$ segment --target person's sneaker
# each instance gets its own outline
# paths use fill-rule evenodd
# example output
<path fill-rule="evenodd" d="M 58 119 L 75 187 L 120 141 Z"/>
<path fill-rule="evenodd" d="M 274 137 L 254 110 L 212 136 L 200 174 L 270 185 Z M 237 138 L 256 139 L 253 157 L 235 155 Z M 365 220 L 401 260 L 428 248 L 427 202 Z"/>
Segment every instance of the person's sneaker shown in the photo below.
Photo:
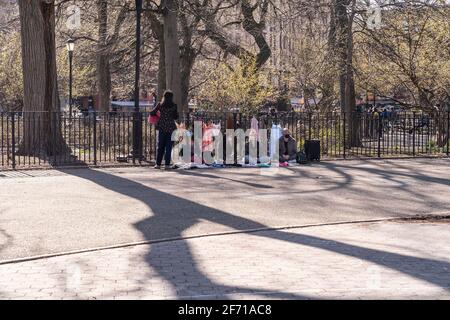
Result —
<path fill-rule="evenodd" d="M 157 165 L 156 165 L 155 164 L 154 169 L 159 169 L 157 170 L 161 169 L 161 166 Z"/>

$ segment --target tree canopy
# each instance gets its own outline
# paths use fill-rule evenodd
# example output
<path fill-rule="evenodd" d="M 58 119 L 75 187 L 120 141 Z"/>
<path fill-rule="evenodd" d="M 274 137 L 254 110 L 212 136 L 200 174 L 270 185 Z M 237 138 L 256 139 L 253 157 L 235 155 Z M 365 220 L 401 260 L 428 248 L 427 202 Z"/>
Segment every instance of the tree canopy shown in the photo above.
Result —
<path fill-rule="evenodd" d="M 351 0 L 291 1 L 247 0 L 195 0 L 157 1 L 145 0 L 142 26 L 141 87 L 145 95 L 153 91 L 161 92 L 169 86 L 179 86 L 181 104 L 186 107 L 190 99 L 216 101 L 217 108 L 235 108 L 235 104 L 242 104 L 242 108 L 253 109 L 269 96 L 275 98 L 285 94 L 286 88 L 290 97 L 303 97 L 306 102 L 313 100 L 315 109 L 328 110 L 337 104 L 352 111 L 356 100 L 364 98 L 368 92 L 395 99 L 407 107 L 428 109 L 445 104 L 450 95 L 450 9 L 448 1 L 442 0 L 425 1 L 409 0 L 395 2 Z M 58 97 L 60 101 L 67 101 L 68 87 L 68 61 L 65 43 L 69 37 L 77 41 L 74 56 L 74 96 L 100 96 L 102 110 L 107 110 L 111 99 L 133 99 L 135 33 L 135 1 L 41 0 L 55 7 L 55 41 Z M 0 7 L 0 103 L 3 109 L 18 110 L 24 107 L 20 25 L 18 1 L 2 0 Z M 81 28 L 69 29 L 67 22 L 70 18 L 68 8 L 75 5 L 80 9 Z M 249 61 L 254 61 L 254 70 L 245 78 L 240 69 Z M 232 98 L 234 90 L 242 90 L 242 102 Z M 180 83 L 171 85 L 167 78 L 179 77 Z M 245 86 L 256 81 L 253 90 L 244 90 Z M 166 41 L 175 33 L 175 41 L 169 45 Z M 224 95 L 228 98 L 219 103 L 218 98 Z M 167 19 L 172 12 L 176 19 Z"/>

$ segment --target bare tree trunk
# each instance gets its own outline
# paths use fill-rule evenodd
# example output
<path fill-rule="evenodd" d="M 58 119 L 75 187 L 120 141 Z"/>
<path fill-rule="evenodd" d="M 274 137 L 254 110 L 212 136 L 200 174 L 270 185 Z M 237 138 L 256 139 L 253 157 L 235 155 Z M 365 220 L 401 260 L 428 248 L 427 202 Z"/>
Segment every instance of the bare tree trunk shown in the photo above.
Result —
<path fill-rule="evenodd" d="M 108 112 L 110 108 L 111 83 L 110 60 L 110 55 L 108 41 L 108 4 L 107 0 L 98 0 L 97 3 L 99 26 L 99 34 L 97 58 L 97 74 L 99 105 L 100 112 Z"/>
<path fill-rule="evenodd" d="M 165 51 L 164 42 L 163 40 L 162 44 L 159 49 L 159 54 L 158 81 L 158 91 L 157 96 L 158 94 L 158 99 L 161 100 L 166 89 L 166 78 L 165 57 Z"/>
<path fill-rule="evenodd" d="M 164 92 L 166 89 L 166 83 L 165 60 L 165 51 L 164 30 L 164 26 L 162 22 L 158 18 L 155 13 L 151 12 L 152 11 L 147 11 L 147 16 L 149 19 L 154 38 L 157 40 L 159 48 L 158 75 L 158 82 L 157 95 L 159 100 L 161 100 Z"/>
<path fill-rule="evenodd" d="M 356 95 L 354 78 L 353 61 L 353 33 L 351 25 L 352 25 L 353 17 L 349 23 L 348 35 L 347 40 L 347 57 L 346 68 L 345 91 L 345 98 L 346 112 L 348 115 L 348 122 L 349 126 L 348 131 L 348 135 L 349 147 L 357 147 L 361 146 L 361 139 L 359 134 L 360 128 L 361 116 L 357 113 L 356 104 Z"/>
<path fill-rule="evenodd" d="M 163 0 L 164 32 L 165 58 L 166 85 L 167 89 L 172 90 L 175 98 L 175 102 L 178 106 L 178 110 L 181 114 L 188 111 L 183 105 L 181 99 L 181 88 L 180 55 L 178 33 L 178 19 L 177 15 L 178 5 L 176 0 Z"/>
<path fill-rule="evenodd" d="M 182 74 L 181 83 L 181 103 L 183 107 L 183 110 L 187 111 L 189 107 L 189 101 L 190 83 L 193 61 L 187 57 L 184 58 L 186 59 L 182 59 L 182 65 L 181 76 Z"/>
<path fill-rule="evenodd" d="M 445 108 L 441 108 L 438 112 L 433 115 L 435 118 L 434 120 L 436 124 L 435 127 L 437 131 L 437 144 L 439 148 L 443 148 L 446 152 L 446 148 L 448 144 L 450 137 L 450 110 L 448 110 L 444 107 Z"/>
<path fill-rule="evenodd" d="M 227 38 L 217 22 L 217 8 L 206 6 L 198 1 L 195 8 L 196 14 L 200 16 L 205 25 L 204 26 L 205 30 L 201 32 L 208 37 L 225 52 L 233 55 L 238 58 L 247 57 L 255 58 L 258 70 L 269 60 L 272 53 L 271 49 L 265 38 L 266 19 L 268 14 L 269 6 L 271 2 L 267 0 L 258 1 L 256 5 L 252 4 L 249 0 L 234 1 L 234 5 L 239 6 L 242 14 L 242 27 L 253 39 L 259 50 L 256 55 L 238 43 L 234 42 L 231 38 Z M 259 21 L 255 20 L 256 12 L 260 6 L 261 10 L 258 15 Z"/>
<path fill-rule="evenodd" d="M 266 24 L 265 20 L 268 12 L 270 1 L 266 0 L 261 0 L 261 6 L 262 10 L 260 14 L 260 20 L 258 23 L 255 19 L 254 13 L 257 6 L 251 4 L 251 2 L 247 0 L 241 0 L 241 11 L 244 18 L 242 25 L 245 31 L 249 33 L 253 38 L 259 49 L 256 59 L 257 68 L 260 69 L 269 59 L 272 53 L 270 47 L 265 38 L 264 31 Z"/>
<path fill-rule="evenodd" d="M 24 88 L 24 128 L 19 150 L 20 154 L 27 155 L 46 156 L 63 154 L 69 151 L 60 131 L 60 106 L 57 85 L 55 32 L 55 12 L 54 1 L 46 0 L 19 0 L 23 68 Z"/>
<path fill-rule="evenodd" d="M 327 59 L 331 70 L 334 70 L 335 64 L 334 66 L 336 48 L 337 36 L 337 28 L 336 9 L 336 5 L 330 5 L 330 21 L 328 37 L 327 52 Z M 333 72 L 324 72 L 322 76 L 323 82 L 322 94 L 322 98 L 320 103 L 323 109 L 327 111 L 332 111 L 333 103 L 335 100 L 336 94 L 334 86 L 335 82 L 335 78 Z"/>
<path fill-rule="evenodd" d="M 334 18 L 336 19 L 334 27 L 335 31 L 335 35 L 334 44 L 337 51 L 337 63 L 339 71 L 339 88 L 340 106 L 342 111 L 346 113 L 346 102 L 345 97 L 346 77 L 347 69 L 346 67 L 348 58 L 347 55 L 347 44 L 348 24 L 347 7 L 346 9 L 347 1 L 345 0 L 335 0 L 335 14 Z"/>
<path fill-rule="evenodd" d="M 181 102 L 184 110 L 188 110 L 189 106 L 189 102 L 190 84 L 192 68 L 193 68 L 197 54 L 196 50 L 192 44 L 192 39 L 193 33 L 192 26 L 188 24 L 187 18 L 185 14 L 181 12 L 180 17 L 182 44 L 180 48 L 181 78 Z"/>
<path fill-rule="evenodd" d="M 339 80 L 340 102 L 341 110 L 344 114 L 347 126 L 345 130 L 347 148 L 356 147 L 361 145 L 361 141 L 359 135 L 360 120 L 356 111 L 356 96 L 354 79 L 353 60 L 353 33 L 352 29 L 354 14 L 354 10 L 355 0 L 335 0 L 336 37 L 336 44 L 338 52 Z M 349 13 L 347 7 L 352 3 L 352 9 Z"/>

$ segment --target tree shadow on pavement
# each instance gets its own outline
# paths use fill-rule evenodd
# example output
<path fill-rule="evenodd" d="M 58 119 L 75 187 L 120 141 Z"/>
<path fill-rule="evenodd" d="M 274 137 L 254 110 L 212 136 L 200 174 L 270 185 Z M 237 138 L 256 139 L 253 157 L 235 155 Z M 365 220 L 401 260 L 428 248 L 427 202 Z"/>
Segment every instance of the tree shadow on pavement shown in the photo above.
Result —
<path fill-rule="evenodd" d="M 386 179 L 390 179 L 394 177 L 410 178 L 417 182 L 424 182 L 434 184 L 439 184 L 445 186 L 450 186 L 450 179 L 447 178 L 435 177 L 416 171 L 407 173 L 400 171 L 389 171 L 382 168 L 367 167 L 353 166 L 336 163 L 321 163 L 318 165 L 326 168 L 330 170 L 336 170 L 341 171 L 350 169 L 355 170 L 362 172 L 379 176 Z M 392 164 L 392 168 L 406 169 L 411 170 L 411 168 L 403 166 L 396 164 Z"/>
<path fill-rule="evenodd" d="M 270 298 L 310 299 L 306 296 L 302 296 L 291 293 L 272 291 L 262 288 L 228 286 L 214 282 L 205 274 L 201 272 L 201 268 L 197 265 L 186 240 L 182 240 L 183 232 L 198 223 L 202 218 L 225 225 L 234 225 L 239 230 L 251 229 L 255 224 L 245 219 L 236 222 L 241 225 L 231 223 L 234 217 L 221 211 L 197 204 L 193 202 L 148 187 L 134 181 L 103 172 L 87 169 L 89 170 L 76 170 L 64 171 L 65 173 L 91 181 L 107 189 L 140 201 L 148 206 L 154 215 L 135 224 L 136 229 L 140 231 L 146 240 L 153 241 L 158 238 L 180 238 L 177 249 L 185 259 L 179 263 L 169 268 L 156 262 L 168 254 L 159 246 L 152 246 L 146 257 L 146 263 L 172 286 L 178 297 L 188 298 L 201 297 L 212 297 L 225 298 L 230 294 L 250 294 L 263 296 Z M 195 279 L 195 284 L 179 282 L 174 278 L 174 274 L 184 274 L 190 279 Z"/>
<path fill-rule="evenodd" d="M 1 252 L 6 248 L 11 245 L 13 241 L 13 237 L 4 230 L 0 228 L 0 252 Z"/>
<path fill-rule="evenodd" d="M 182 238 L 185 231 L 204 220 L 230 228 L 235 231 L 262 229 L 267 228 L 263 224 L 185 199 L 106 172 L 94 170 L 72 170 L 65 173 L 93 182 L 111 191 L 116 192 L 142 202 L 152 211 L 153 215 L 135 224 L 136 229 L 140 231 L 145 239 L 151 241 L 156 239 L 155 234 L 159 234 L 161 238 Z M 363 260 L 391 269 L 448 290 L 450 286 L 450 263 L 442 261 L 405 255 L 367 248 L 313 236 L 280 231 L 250 233 L 254 236 L 320 249 L 338 254 Z M 281 292 L 268 292 L 263 288 L 248 288 L 224 285 L 216 282 L 202 272 L 186 240 L 180 240 L 178 247 L 183 258 L 167 268 L 156 262 L 165 255 L 161 248 L 153 245 L 145 258 L 149 266 L 168 282 L 176 292 L 178 297 L 213 296 L 223 297 L 229 294 L 246 294 L 252 292 L 268 297 L 302 299 L 308 297 Z M 173 274 L 185 274 L 196 283 L 192 286 L 179 281 Z M 436 276 L 433 271 L 446 272 L 442 277 Z"/>
<path fill-rule="evenodd" d="M 202 172 L 198 172 L 183 170 L 178 170 L 177 173 L 184 176 L 191 176 L 194 178 L 198 177 L 199 178 L 208 178 L 217 181 L 220 179 L 225 180 L 232 182 L 243 184 L 253 188 L 269 189 L 273 189 L 273 186 L 246 181 L 235 179 L 225 177 L 218 175 L 211 174 Z"/>
<path fill-rule="evenodd" d="M 361 173 L 368 177 L 380 178 L 384 181 L 394 183 L 396 184 L 396 189 L 403 191 L 410 196 L 411 201 L 416 201 L 419 199 L 423 202 L 433 204 L 435 209 L 444 210 L 450 210 L 450 205 L 448 202 L 441 200 L 437 200 L 432 198 L 437 194 L 424 192 L 418 192 L 412 189 L 420 183 L 429 185 L 429 190 L 432 190 L 432 186 L 435 185 L 441 186 L 445 188 L 449 187 L 448 191 L 450 194 L 450 179 L 443 177 L 437 177 L 413 169 L 396 163 L 388 163 L 392 169 L 388 170 L 379 165 L 376 167 L 372 167 L 352 166 L 348 164 L 329 162 L 331 163 L 320 163 L 318 166 L 328 170 L 343 174 L 346 170 L 352 170 Z M 373 165 L 374 161 L 365 161 L 362 163 Z M 403 170 L 403 171 L 396 170 L 398 169 Z"/>

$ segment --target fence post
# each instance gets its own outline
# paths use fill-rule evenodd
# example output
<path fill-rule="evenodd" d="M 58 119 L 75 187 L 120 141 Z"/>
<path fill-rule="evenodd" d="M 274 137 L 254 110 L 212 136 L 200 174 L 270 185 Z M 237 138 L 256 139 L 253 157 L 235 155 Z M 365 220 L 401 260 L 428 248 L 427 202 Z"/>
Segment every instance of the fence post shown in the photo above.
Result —
<path fill-rule="evenodd" d="M 182 116 L 185 117 L 186 127 L 186 128 L 184 129 L 189 130 L 190 126 L 190 110 L 188 109 L 187 113 Z"/>
<path fill-rule="evenodd" d="M 50 111 L 50 115 L 52 118 L 53 126 L 52 130 L 53 134 L 52 153 L 53 155 L 53 165 L 56 166 L 57 164 L 57 155 L 56 157 L 57 151 L 57 145 L 56 141 L 57 135 L 57 111 L 51 112 L 53 111 Z"/>
<path fill-rule="evenodd" d="M 345 160 L 346 158 L 346 115 L 344 111 L 343 116 L 343 156 Z"/>
<path fill-rule="evenodd" d="M 15 114 L 13 111 L 12 116 L 11 130 L 12 132 L 12 167 L 14 171 L 16 168 L 16 148 L 15 129 Z"/>
<path fill-rule="evenodd" d="M 97 163 L 97 122 L 96 120 L 97 116 L 96 111 L 95 109 L 93 113 L 94 117 L 93 134 L 93 139 L 94 157 L 94 164 L 96 167 Z"/>
<path fill-rule="evenodd" d="M 234 165 L 236 166 L 238 162 L 237 159 L 237 139 L 236 135 L 237 125 L 237 114 L 235 111 L 233 114 L 233 125 L 234 133 L 235 133 L 233 146 L 234 156 Z"/>
<path fill-rule="evenodd" d="M 312 140 L 312 115 L 311 110 L 308 114 L 309 118 L 309 140 Z"/>
<path fill-rule="evenodd" d="M 413 138 L 412 136 L 413 142 L 413 157 L 417 156 L 416 155 L 416 124 L 416 113 L 414 110 L 413 115 L 413 124 L 412 128 L 413 132 Z"/>
<path fill-rule="evenodd" d="M 382 118 L 380 113 L 378 116 L 378 145 L 377 150 L 378 158 L 381 158 L 381 139 L 383 134 L 382 129 Z"/>
<path fill-rule="evenodd" d="M 450 155 L 450 149 L 449 151 L 450 147 L 450 110 L 448 111 L 447 112 L 447 157 L 449 157 Z"/>

